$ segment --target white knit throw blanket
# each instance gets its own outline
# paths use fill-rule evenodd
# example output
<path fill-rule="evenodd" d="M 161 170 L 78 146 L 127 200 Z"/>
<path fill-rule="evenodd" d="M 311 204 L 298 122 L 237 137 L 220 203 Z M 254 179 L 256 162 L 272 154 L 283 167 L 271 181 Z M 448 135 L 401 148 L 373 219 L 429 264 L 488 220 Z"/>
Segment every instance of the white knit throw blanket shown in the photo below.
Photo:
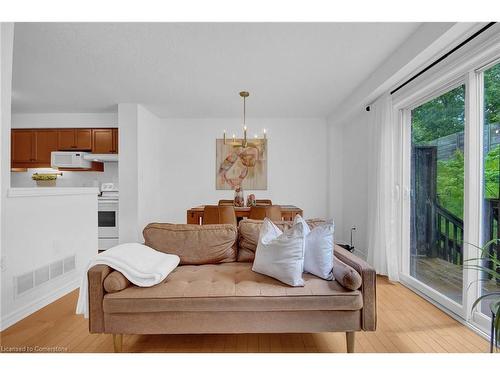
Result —
<path fill-rule="evenodd" d="M 88 279 L 87 274 L 89 269 L 96 265 L 106 265 L 117 271 L 121 272 L 132 284 L 142 287 L 149 287 L 157 284 L 164 280 L 177 266 L 181 259 L 176 255 L 162 253 L 142 244 L 134 243 L 125 243 L 109 249 L 101 253 L 91 260 L 88 265 L 82 278 L 76 312 L 78 314 L 83 314 L 85 318 L 88 318 L 89 305 L 88 286 Z"/>

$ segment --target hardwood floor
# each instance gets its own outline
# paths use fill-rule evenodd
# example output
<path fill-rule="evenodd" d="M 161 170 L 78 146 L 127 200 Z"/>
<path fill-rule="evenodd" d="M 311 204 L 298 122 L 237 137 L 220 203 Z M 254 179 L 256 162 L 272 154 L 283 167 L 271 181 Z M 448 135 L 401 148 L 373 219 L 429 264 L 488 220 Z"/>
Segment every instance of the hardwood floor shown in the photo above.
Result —
<path fill-rule="evenodd" d="M 488 352 L 488 342 L 411 291 L 399 284 L 390 284 L 385 277 L 379 277 L 377 293 L 378 303 L 378 327 L 376 332 L 360 332 L 356 334 L 356 352 Z M 123 352 L 335 352 L 346 353 L 345 333 L 312 333 L 310 334 L 289 334 L 157 335 L 123 335 Z M 113 352 L 112 334 L 88 334 L 88 322 L 82 317 L 74 314 L 77 298 L 77 290 L 65 296 L 0 333 L 0 344 L 4 353 L 12 348 L 27 348 L 34 351 L 79 352 Z"/>

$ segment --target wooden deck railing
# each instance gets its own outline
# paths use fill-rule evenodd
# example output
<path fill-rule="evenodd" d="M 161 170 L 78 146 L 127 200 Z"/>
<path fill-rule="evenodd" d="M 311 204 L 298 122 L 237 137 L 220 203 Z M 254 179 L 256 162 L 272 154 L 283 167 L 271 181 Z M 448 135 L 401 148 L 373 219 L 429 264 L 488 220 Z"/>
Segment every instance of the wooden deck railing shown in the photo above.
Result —
<path fill-rule="evenodd" d="M 463 220 L 444 208 L 436 204 L 435 208 L 437 225 L 436 242 L 436 248 L 437 256 L 451 263 L 459 265 L 463 265 L 463 236 L 464 232 L 463 227 Z"/>

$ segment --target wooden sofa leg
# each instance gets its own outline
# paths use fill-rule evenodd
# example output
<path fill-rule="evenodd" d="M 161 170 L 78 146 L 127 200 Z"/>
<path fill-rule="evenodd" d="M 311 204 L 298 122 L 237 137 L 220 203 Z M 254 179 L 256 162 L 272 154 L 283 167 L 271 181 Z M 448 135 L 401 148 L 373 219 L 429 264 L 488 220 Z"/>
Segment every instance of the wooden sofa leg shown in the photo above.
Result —
<path fill-rule="evenodd" d="M 354 353 L 355 341 L 355 332 L 346 332 L 347 354 L 348 353 Z"/>
<path fill-rule="evenodd" d="M 113 334 L 113 339 L 114 351 L 115 353 L 119 353 L 122 352 L 122 347 L 123 335 L 121 334 Z"/>

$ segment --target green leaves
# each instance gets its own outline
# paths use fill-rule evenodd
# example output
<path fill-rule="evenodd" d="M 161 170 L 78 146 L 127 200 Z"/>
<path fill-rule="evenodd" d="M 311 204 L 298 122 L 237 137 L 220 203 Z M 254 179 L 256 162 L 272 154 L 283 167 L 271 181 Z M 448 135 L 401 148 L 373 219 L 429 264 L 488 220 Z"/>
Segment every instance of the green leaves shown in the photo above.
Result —
<path fill-rule="evenodd" d="M 500 262 L 496 256 L 496 252 L 490 250 L 492 246 L 500 243 L 500 239 L 494 239 L 489 241 L 482 247 L 472 244 L 468 244 L 480 250 L 480 257 L 472 258 L 465 260 L 464 261 L 463 269 L 469 269 L 476 270 L 484 274 L 490 275 L 493 280 L 500 280 Z M 493 299 L 493 301 L 490 305 L 491 311 L 495 314 L 495 318 L 493 322 L 495 335 L 496 339 L 494 344 L 498 347 L 500 343 L 500 291 L 496 291 L 492 292 L 486 293 L 477 298 L 472 305 L 472 311 L 478 306 L 481 301 Z M 483 279 L 475 281 L 484 281 Z"/>
<path fill-rule="evenodd" d="M 464 154 L 459 150 L 457 150 L 452 158 L 445 160 L 437 160 L 437 195 L 439 204 L 459 218 L 463 219 L 464 180 Z"/>
<path fill-rule="evenodd" d="M 490 306 L 491 311 L 495 313 L 494 330 L 496 333 L 496 337 L 495 344 L 497 347 L 500 346 L 500 299 L 499 301 L 493 302 Z"/>
<path fill-rule="evenodd" d="M 500 64 L 496 64 L 496 65 L 489 69 L 485 71 L 484 76 L 484 84 L 485 106 L 484 110 L 485 114 L 485 122 L 489 124 L 500 122 Z"/>
<path fill-rule="evenodd" d="M 464 127 L 465 95 L 465 86 L 463 85 L 449 91 L 438 97 L 423 104 L 412 111 L 412 142 L 417 145 L 423 145 L 434 140 L 445 136 L 463 131 Z"/>

